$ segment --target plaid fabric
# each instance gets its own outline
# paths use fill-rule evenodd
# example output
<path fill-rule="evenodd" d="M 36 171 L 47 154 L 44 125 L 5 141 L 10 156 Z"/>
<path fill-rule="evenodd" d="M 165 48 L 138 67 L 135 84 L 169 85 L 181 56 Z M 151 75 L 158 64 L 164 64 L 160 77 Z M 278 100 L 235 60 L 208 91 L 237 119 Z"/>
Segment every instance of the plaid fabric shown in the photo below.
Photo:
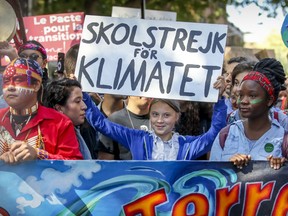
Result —
<path fill-rule="evenodd" d="M 271 83 L 267 77 L 263 74 L 259 72 L 255 71 L 251 71 L 244 77 L 242 82 L 246 80 L 250 80 L 255 81 L 260 84 L 260 86 L 264 88 L 273 99 L 274 102 L 275 100 L 274 93 L 274 89 Z"/>

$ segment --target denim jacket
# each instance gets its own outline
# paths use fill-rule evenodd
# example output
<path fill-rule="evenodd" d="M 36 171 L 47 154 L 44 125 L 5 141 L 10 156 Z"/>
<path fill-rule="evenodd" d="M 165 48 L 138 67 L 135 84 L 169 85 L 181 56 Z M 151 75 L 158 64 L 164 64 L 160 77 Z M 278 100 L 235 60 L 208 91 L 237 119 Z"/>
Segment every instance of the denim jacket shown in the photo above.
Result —
<path fill-rule="evenodd" d="M 219 135 L 217 137 L 214 142 L 212 147 L 210 156 L 210 160 L 217 161 L 228 161 L 233 155 L 238 154 L 242 154 L 251 155 L 251 160 L 267 160 L 268 155 L 273 155 L 273 157 L 282 157 L 282 145 L 284 134 L 284 129 L 280 125 L 278 121 L 274 119 L 271 124 L 271 128 L 257 140 L 252 142 L 245 136 L 243 122 L 240 120 L 235 122 L 231 124 L 228 135 L 226 139 L 225 144 L 223 148 L 220 144 Z"/>

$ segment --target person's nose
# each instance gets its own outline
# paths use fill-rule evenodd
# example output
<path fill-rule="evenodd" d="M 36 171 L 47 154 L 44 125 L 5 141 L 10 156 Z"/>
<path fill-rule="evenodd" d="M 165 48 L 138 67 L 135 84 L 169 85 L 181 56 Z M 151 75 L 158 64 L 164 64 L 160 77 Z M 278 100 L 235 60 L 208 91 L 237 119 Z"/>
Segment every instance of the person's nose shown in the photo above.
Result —
<path fill-rule="evenodd" d="M 249 97 L 248 96 L 244 96 L 240 98 L 239 97 L 240 101 L 241 104 L 245 104 L 249 103 Z"/>
<path fill-rule="evenodd" d="M 157 122 L 163 122 L 163 116 L 161 115 L 159 115 L 157 119 Z"/>
<path fill-rule="evenodd" d="M 83 100 L 81 102 L 81 108 L 82 110 L 86 110 L 87 108 L 87 107 Z"/>
<path fill-rule="evenodd" d="M 232 80 L 232 77 L 230 73 L 226 75 L 228 76 L 225 77 L 225 80 L 226 84 L 231 84 Z"/>
<path fill-rule="evenodd" d="M 10 82 L 7 87 L 7 90 L 11 91 L 15 91 L 16 90 L 15 85 L 13 81 L 10 81 Z M 7 85 L 7 84 L 6 83 L 6 85 Z"/>

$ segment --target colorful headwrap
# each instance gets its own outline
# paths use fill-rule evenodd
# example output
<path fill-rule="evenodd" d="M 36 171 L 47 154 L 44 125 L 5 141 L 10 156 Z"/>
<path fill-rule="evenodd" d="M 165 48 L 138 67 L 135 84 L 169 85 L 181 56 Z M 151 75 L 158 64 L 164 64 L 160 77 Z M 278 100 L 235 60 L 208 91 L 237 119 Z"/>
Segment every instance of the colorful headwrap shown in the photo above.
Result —
<path fill-rule="evenodd" d="M 43 58 L 43 59 L 47 59 L 47 53 L 44 47 L 28 41 L 28 42 L 19 47 L 18 51 L 18 55 L 19 54 L 23 51 L 28 49 L 35 50 L 40 52 Z"/>
<path fill-rule="evenodd" d="M 260 84 L 260 86 L 264 88 L 267 92 L 269 96 L 273 98 L 273 102 L 275 99 L 274 92 L 274 88 L 268 78 L 263 74 L 259 72 L 255 71 L 251 71 L 243 78 L 242 82 L 246 80 L 250 80 L 255 81 Z"/>
<path fill-rule="evenodd" d="M 6 68 L 3 74 L 3 77 L 8 76 L 15 76 L 13 75 L 20 74 L 27 75 L 27 82 L 29 86 L 31 83 L 31 77 L 35 78 L 37 80 L 42 81 L 43 71 L 39 64 L 35 61 L 30 59 L 21 58 L 17 58 L 11 62 Z"/>

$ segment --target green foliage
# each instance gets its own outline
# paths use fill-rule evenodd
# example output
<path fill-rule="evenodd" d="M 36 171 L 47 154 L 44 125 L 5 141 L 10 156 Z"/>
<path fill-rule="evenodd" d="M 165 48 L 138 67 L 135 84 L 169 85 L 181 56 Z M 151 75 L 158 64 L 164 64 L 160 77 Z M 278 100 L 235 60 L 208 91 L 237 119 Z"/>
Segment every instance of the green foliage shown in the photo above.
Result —
<path fill-rule="evenodd" d="M 272 17 L 276 17 L 276 8 L 282 8 L 283 12 L 285 13 L 288 7 L 288 0 L 265 0 L 261 1 L 255 0 L 242 0 L 244 1 L 236 0 L 172 0 L 168 1 L 160 0 L 146 0 L 146 8 L 149 9 L 171 11 L 177 12 L 177 20 L 180 21 L 209 22 L 213 22 L 222 17 L 226 17 L 226 10 L 225 8 L 226 4 L 230 5 L 234 5 L 238 7 L 244 7 L 250 4 L 255 4 L 263 10 L 268 12 L 268 16 Z M 112 11 L 112 6 L 121 6 L 126 7 L 141 8 L 141 0 L 71 0 L 67 1 L 61 0 L 39 0 L 37 1 L 33 0 L 33 8 L 32 15 L 51 14 L 73 12 L 84 12 L 87 14 L 110 16 Z M 207 16 L 207 8 L 211 9 Z"/>

